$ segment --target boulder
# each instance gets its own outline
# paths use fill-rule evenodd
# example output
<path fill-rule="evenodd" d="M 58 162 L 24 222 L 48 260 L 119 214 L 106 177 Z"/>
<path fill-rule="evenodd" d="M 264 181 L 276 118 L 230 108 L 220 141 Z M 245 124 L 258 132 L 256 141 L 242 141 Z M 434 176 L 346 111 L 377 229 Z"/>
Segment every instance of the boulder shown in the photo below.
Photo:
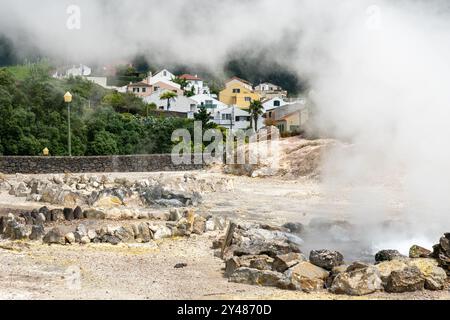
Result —
<path fill-rule="evenodd" d="M 280 282 L 284 282 L 284 275 L 278 272 L 266 270 L 262 270 L 254 269 L 246 267 L 242 267 L 235 270 L 231 275 L 229 279 L 231 282 L 247 284 L 265 286 L 279 286 Z"/>
<path fill-rule="evenodd" d="M 192 233 L 201 235 L 202 234 L 205 232 L 206 226 L 206 219 L 201 216 L 197 215 L 196 216 L 194 219 L 192 226 Z"/>
<path fill-rule="evenodd" d="M 78 219 L 83 219 L 84 215 L 83 216 L 83 212 L 80 206 L 78 206 L 74 209 L 73 214 L 74 219 L 80 220 Z"/>
<path fill-rule="evenodd" d="M 438 244 L 437 244 L 433 246 L 433 250 L 432 257 L 436 259 L 439 263 L 439 266 L 443 268 L 446 272 L 449 277 L 450 275 L 450 233 L 445 233 L 440 239 Z"/>
<path fill-rule="evenodd" d="M 402 270 L 398 271 L 393 271 L 390 275 L 386 284 L 385 289 L 388 292 L 393 293 L 412 292 L 424 289 L 425 281 L 420 271 L 417 267 L 413 266 L 414 267 L 408 267 Z"/>
<path fill-rule="evenodd" d="M 294 252 L 289 253 L 275 256 L 273 264 L 273 270 L 276 271 L 283 273 L 283 272 L 301 262 L 307 261 L 303 254 Z"/>
<path fill-rule="evenodd" d="M 52 229 L 44 236 L 43 241 L 44 243 L 51 244 L 59 244 L 64 245 L 65 243 L 65 235 L 61 232 L 59 228 L 56 227 Z"/>
<path fill-rule="evenodd" d="M 50 211 L 51 217 L 51 221 L 56 222 L 60 222 L 65 220 L 65 218 L 64 213 L 62 209 L 53 209 Z"/>
<path fill-rule="evenodd" d="M 42 206 L 39 210 L 40 213 L 44 214 L 45 218 L 46 221 L 48 222 L 52 221 L 52 217 L 49 209 L 45 206 L 43 208 Z"/>
<path fill-rule="evenodd" d="M 5 227 L 6 223 L 6 218 L 4 216 L 0 216 L 0 234 L 1 236 L 4 232 Z"/>
<path fill-rule="evenodd" d="M 414 245 L 410 248 L 409 253 L 409 257 L 412 258 L 428 258 L 431 254 L 433 252 L 425 248 L 421 247 L 417 245 Z"/>
<path fill-rule="evenodd" d="M 71 233 L 67 233 L 65 236 L 66 243 L 73 244 L 77 241 L 76 240 L 74 233 L 70 232 Z"/>
<path fill-rule="evenodd" d="M 314 265 L 306 261 L 304 261 L 297 264 L 283 273 L 285 274 L 285 282 L 280 287 L 293 290 L 301 290 L 307 292 L 323 289 L 325 284 L 325 280 L 329 277 L 329 272 L 324 269 Z"/>
<path fill-rule="evenodd" d="M 282 227 L 287 229 L 292 233 L 299 234 L 303 233 L 304 229 L 304 225 L 301 223 L 297 223 L 287 222 L 289 223 L 285 223 Z"/>
<path fill-rule="evenodd" d="M 102 211 L 95 209 L 88 209 L 83 212 L 83 214 L 84 218 L 89 219 L 94 219 L 101 220 L 106 218 L 106 214 Z"/>
<path fill-rule="evenodd" d="M 92 241 L 97 238 L 97 232 L 95 230 L 89 229 L 87 233 L 87 235 L 91 241 Z"/>
<path fill-rule="evenodd" d="M 227 277 L 231 276 L 232 273 L 239 268 L 244 267 L 260 270 L 272 270 L 273 259 L 266 255 L 260 255 L 258 256 L 251 256 L 233 257 L 227 260 L 225 264 L 225 276 Z"/>
<path fill-rule="evenodd" d="M 121 239 L 116 236 L 107 234 L 102 237 L 102 242 L 109 243 L 113 245 L 118 245 L 121 241 L 119 240 Z M 84 240 L 86 240 L 85 237 L 84 238 L 83 236 Z M 87 237 L 86 237 L 86 238 L 90 239 Z"/>
<path fill-rule="evenodd" d="M 333 281 L 331 286 L 330 291 L 337 294 L 344 294 L 358 296 L 369 294 L 383 289 L 379 271 L 373 266 L 358 262 L 357 262 L 350 265 L 346 270 L 346 271 L 338 274 Z"/>
<path fill-rule="evenodd" d="M 169 215 L 169 221 L 173 221 L 176 222 L 180 220 L 183 216 L 181 212 L 178 208 L 173 208 L 175 209 L 171 209 Z"/>
<path fill-rule="evenodd" d="M 31 233 L 29 237 L 30 240 L 40 240 L 44 237 L 45 233 L 44 226 L 41 224 L 37 224 L 39 225 L 33 225 L 32 228 Z"/>
<path fill-rule="evenodd" d="M 80 244 L 84 244 L 83 245 L 87 244 L 91 242 L 90 238 L 87 236 L 83 236 L 82 238 L 81 236 L 80 243 Z"/>
<path fill-rule="evenodd" d="M 74 218 L 73 209 L 71 208 L 64 208 L 63 212 L 65 220 L 70 221 L 74 220 Z"/>
<path fill-rule="evenodd" d="M 98 207 L 108 209 L 121 206 L 123 205 L 123 203 L 121 199 L 119 197 L 111 195 L 103 195 L 105 196 L 100 196 L 97 200 L 93 205 L 96 207 Z"/>
<path fill-rule="evenodd" d="M 409 265 L 407 260 L 399 259 L 393 259 L 395 260 L 385 261 L 381 262 L 375 265 L 375 268 L 379 271 L 381 280 L 382 280 L 383 286 L 386 286 L 388 280 L 390 276 L 393 271 L 400 271 L 408 267 Z"/>
<path fill-rule="evenodd" d="M 424 258 L 417 258 L 419 259 L 414 259 L 409 262 L 410 265 L 418 268 L 421 274 L 425 281 L 425 288 L 429 290 L 440 290 L 444 289 L 445 283 L 446 285 L 447 275 L 444 269 L 443 269 L 438 266 L 438 262 L 434 259 Z"/>
<path fill-rule="evenodd" d="M 170 229 L 166 226 L 157 226 L 156 229 L 153 230 L 154 233 L 153 238 L 155 240 L 159 240 L 164 238 L 168 238 L 172 237 L 172 230 Z"/>
<path fill-rule="evenodd" d="M 147 223 L 142 222 L 137 225 L 137 229 L 136 238 L 138 241 L 138 242 L 142 242 L 146 243 L 151 241 L 150 240 L 152 239 L 152 233 Z"/>
<path fill-rule="evenodd" d="M 337 276 L 338 275 L 346 271 L 348 267 L 348 265 L 339 265 L 341 266 L 334 267 L 331 271 L 329 277 L 326 279 L 325 284 L 326 288 L 331 288 L 332 284 L 334 280 Z"/>
<path fill-rule="evenodd" d="M 399 259 L 406 258 L 406 257 L 396 250 L 382 250 L 378 252 L 377 252 L 375 256 L 375 261 L 378 262 L 394 260 L 395 259 Z"/>
<path fill-rule="evenodd" d="M 118 237 L 121 241 L 125 243 L 129 243 L 134 242 L 135 238 L 134 231 L 133 233 L 133 228 L 130 226 L 123 226 L 115 230 L 114 235 Z M 147 239 L 149 238 L 145 236 L 145 237 L 141 235 L 142 239 Z M 148 241 L 143 241 L 146 242 Z"/>
<path fill-rule="evenodd" d="M 315 265 L 330 271 L 335 267 L 339 266 L 343 264 L 343 255 L 340 253 L 336 251 L 332 251 L 323 249 L 324 250 L 311 250 L 309 259 L 311 263 Z"/>

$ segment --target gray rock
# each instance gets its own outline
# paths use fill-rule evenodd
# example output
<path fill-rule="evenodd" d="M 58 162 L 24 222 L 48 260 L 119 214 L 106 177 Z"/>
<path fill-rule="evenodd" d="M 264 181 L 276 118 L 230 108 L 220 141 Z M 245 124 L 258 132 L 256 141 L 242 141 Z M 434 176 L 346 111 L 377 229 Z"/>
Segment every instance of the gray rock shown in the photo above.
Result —
<path fill-rule="evenodd" d="M 382 290 L 382 283 L 379 271 L 373 266 L 360 263 L 354 263 L 347 268 L 346 271 L 338 274 L 333 281 L 331 286 L 330 291 L 337 294 L 345 294 L 359 296 L 373 293 L 379 290 Z"/>
<path fill-rule="evenodd" d="M 78 206 L 74 209 L 73 214 L 74 219 L 83 219 L 84 215 L 83 217 L 83 212 L 81 208 L 81 207 Z"/>
<path fill-rule="evenodd" d="M 65 236 L 66 243 L 73 244 L 76 242 L 76 238 L 74 234 L 75 233 L 69 232 L 71 233 L 67 233 Z"/>
<path fill-rule="evenodd" d="M 95 230 L 90 229 L 89 231 L 88 229 L 87 235 L 92 242 L 97 236 L 97 234 Z"/>
<path fill-rule="evenodd" d="M 380 262 L 384 261 L 388 261 L 396 259 L 401 259 L 406 258 L 406 257 L 396 250 L 382 250 L 375 254 L 375 261 Z"/>
<path fill-rule="evenodd" d="M 176 222 L 180 220 L 183 216 L 181 212 L 178 208 L 175 208 L 170 210 L 169 219 L 169 221 L 173 221 Z"/>
<path fill-rule="evenodd" d="M 39 225 L 33 225 L 32 228 L 30 236 L 29 235 L 30 240 L 41 240 L 44 236 L 45 232 L 44 227 L 42 224 L 37 224 Z"/>
<path fill-rule="evenodd" d="M 305 261 L 297 264 L 291 268 L 287 270 L 284 274 L 286 280 L 281 287 L 285 289 L 296 290 L 301 290 L 307 292 L 309 292 L 323 289 L 325 285 L 325 282 L 328 277 L 329 273 L 328 271 L 312 264 L 309 262 Z"/>
<path fill-rule="evenodd" d="M 73 209 L 71 208 L 64 208 L 63 212 L 65 220 L 70 221 L 74 220 L 74 218 Z"/>
<path fill-rule="evenodd" d="M 40 213 L 44 214 L 45 218 L 46 221 L 48 222 L 52 221 L 52 217 L 49 209 L 45 206 L 43 208 L 42 206 L 39 210 Z"/>
<path fill-rule="evenodd" d="M 201 235 L 202 234 L 205 232 L 206 226 L 206 219 L 198 215 L 196 215 L 193 222 L 192 229 L 192 233 Z"/>
<path fill-rule="evenodd" d="M 121 241 L 122 242 L 129 243 L 134 241 L 135 240 L 135 236 L 133 230 L 133 228 L 129 226 L 123 226 L 114 231 L 114 235 L 118 237 Z M 150 241 L 148 240 L 149 241 L 144 241 L 146 242 Z M 145 238 L 148 239 L 148 238 L 149 237 Z"/>
<path fill-rule="evenodd" d="M 152 240 L 152 235 L 150 231 L 149 226 L 145 223 L 143 222 L 138 225 L 138 230 L 137 239 L 145 243 L 150 242 L 151 238 Z"/>
<path fill-rule="evenodd" d="M 231 275 L 229 279 L 230 282 L 241 283 L 246 284 L 266 286 L 279 286 L 280 283 L 284 281 L 284 275 L 278 272 L 265 270 L 259 270 L 245 267 L 241 267 L 234 271 Z"/>
<path fill-rule="evenodd" d="M 109 243 L 113 245 L 117 245 L 121 242 L 119 238 L 117 236 L 109 235 L 104 235 L 102 238 L 102 242 Z"/>
<path fill-rule="evenodd" d="M 289 222 L 285 224 L 284 223 L 283 228 L 289 229 L 288 230 L 292 233 L 299 234 L 303 233 L 304 229 L 304 225 L 300 223 L 295 223 Z"/>
<path fill-rule="evenodd" d="M 44 236 L 43 241 L 44 243 L 51 244 L 59 244 L 64 245 L 65 243 L 65 237 L 63 233 L 61 232 L 59 228 L 56 227 L 52 229 Z"/>
<path fill-rule="evenodd" d="M 83 212 L 83 214 L 84 218 L 89 219 L 94 219 L 101 220 L 106 218 L 106 214 L 103 212 L 99 210 L 93 209 L 88 209 Z"/>
<path fill-rule="evenodd" d="M 172 237 L 172 230 L 165 226 L 158 226 L 158 227 L 154 233 L 153 238 L 155 240 L 159 240 L 164 238 L 168 238 Z"/>
<path fill-rule="evenodd" d="M 306 259 L 303 254 L 299 253 L 292 252 L 290 253 L 281 255 L 277 255 L 274 259 L 273 266 L 274 271 L 277 271 L 283 273 L 283 272 L 301 262 L 306 261 Z"/>
<path fill-rule="evenodd" d="M 420 271 L 417 267 L 407 267 L 406 269 L 391 272 L 384 290 L 393 293 L 412 292 L 424 289 L 425 281 Z"/>
<path fill-rule="evenodd" d="M 330 271 L 335 267 L 336 267 L 343 264 L 343 256 L 340 252 L 327 250 L 323 249 L 325 250 L 311 250 L 309 259 L 311 263 L 315 265 Z"/>
<path fill-rule="evenodd" d="M 56 222 L 60 222 L 65 220 L 64 214 L 63 210 L 59 209 L 54 209 L 50 210 L 51 217 L 50 221 Z"/>

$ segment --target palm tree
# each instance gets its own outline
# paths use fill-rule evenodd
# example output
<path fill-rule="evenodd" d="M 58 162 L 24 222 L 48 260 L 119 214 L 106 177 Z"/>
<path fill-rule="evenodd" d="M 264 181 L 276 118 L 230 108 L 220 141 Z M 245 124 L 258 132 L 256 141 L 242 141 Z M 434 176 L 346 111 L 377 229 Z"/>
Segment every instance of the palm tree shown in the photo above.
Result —
<path fill-rule="evenodd" d="M 253 119 L 255 126 L 255 131 L 257 131 L 258 130 L 257 125 L 259 116 L 263 115 L 264 113 L 264 107 L 261 102 L 262 101 L 256 100 L 252 100 L 249 107 L 250 118 L 251 118 L 250 124 L 253 129 L 252 121 Z"/>
<path fill-rule="evenodd" d="M 167 100 L 167 110 L 171 109 L 170 108 L 170 101 L 178 96 L 177 93 L 170 91 L 166 91 L 160 95 L 160 99 L 163 100 Z"/>

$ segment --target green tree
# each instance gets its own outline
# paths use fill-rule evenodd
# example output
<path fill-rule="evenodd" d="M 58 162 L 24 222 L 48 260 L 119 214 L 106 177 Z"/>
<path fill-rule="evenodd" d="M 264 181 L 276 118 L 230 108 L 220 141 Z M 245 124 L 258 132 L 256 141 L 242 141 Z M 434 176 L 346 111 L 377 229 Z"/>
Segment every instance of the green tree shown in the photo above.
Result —
<path fill-rule="evenodd" d="M 262 115 L 264 114 L 264 108 L 260 100 L 252 100 L 251 102 L 248 110 L 250 114 L 250 125 L 253 129 L 253 125 L 252 122 L 254 122 L 254 128 L 256 132 L 258 130 L 257 125 L 258 127 L 258 118 Z"/>
<path fill-rule="evenodd" d="M 94 140 L 90 142 L 89 147 L 89 153 L 92 155 L 114 155 L 119 153 L 119 149 L 117 143 L 115 135 L 109 132 L 105 131 L 100 131 L 95 135 Z"/>
<path fill-rule="evenodd" d="M 166 91 L 160 95 L 160 99 L 163 100 L 167 100 L 167 110 L 170 110 L 170 101 L 178 96 L 177 93 L 170 91 Z"/>
<path fill-rule="evenodd" d="M 177 77 L 176 77 L 172 79 L 173 82 L 179 84 L 182 90 L 184 90 L 187 86 L 189 84 L 187 80 L 183 78 Z"/>
<path fill-rule="evenodd" d="M 198 112 L 194 115 L 194 119 L 197 121 L 201 121 L 202 123 L 203 130 L 206 130 L 212 127 L 211 119 L 210 118 L 210 114 L 207 109 L 206 106 L 202 105 L 199 107 L 198 108 Z"/>

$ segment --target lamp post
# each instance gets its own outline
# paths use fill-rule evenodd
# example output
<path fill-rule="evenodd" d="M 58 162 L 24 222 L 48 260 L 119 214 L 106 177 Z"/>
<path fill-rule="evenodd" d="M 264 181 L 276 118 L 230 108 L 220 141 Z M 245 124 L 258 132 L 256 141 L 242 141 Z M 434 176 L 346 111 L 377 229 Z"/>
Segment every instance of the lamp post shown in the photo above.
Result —
<path fill-rule="evenodd" d="M 72 101 L 72 96 L 70 92 L 66 92 L 65 96 L 64 94 L 64 100 L 66 104 L 67 102 L 68 114 L 68 149 L 69 157 L 71 157 L 72 156 L 71 151 L 71 131 L 70 112 L 70 105 Z"/>

